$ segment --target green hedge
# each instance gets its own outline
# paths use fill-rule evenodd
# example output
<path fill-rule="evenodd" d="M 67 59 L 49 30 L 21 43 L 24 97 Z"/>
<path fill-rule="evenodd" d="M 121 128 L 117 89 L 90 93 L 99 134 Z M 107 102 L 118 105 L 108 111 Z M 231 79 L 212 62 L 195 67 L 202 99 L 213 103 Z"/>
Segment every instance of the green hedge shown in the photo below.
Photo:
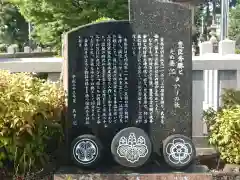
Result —
<path fill-rule="evenodd" d="M 225 88 L 222 98 L 223 106 L 216 111 L 210 108 L 204 114 L 204 119 L 208 125 L 209 133 L 209 143 L 217 148 L 220 154 L 221 159 L 225 160 L 225 162 L 229 163 L 240 164 L 240 91 L 235 90 L 231 89 L 227 90 Z"/>
<path fill-rule="evenodd" d="M 55 137 L 58 143 L 60 141 L 62 136 L 61 121 L 61 112 L 64 105 L 64 91 L 57 84 L 44 81 L 25 73 L 20 73 L 12 74 L 6 71 L 0 71 L 0 148 L 4 148 L 8 154 L 2 152 L 0 155 L 0 165 L 3 166 L 5 161 L 13 162 L 15 170 L 22 173 L 28 171 L 29 169 L 33 170 L 38 169 L 44 166 L 44 164 L 48 162 L 49 156 L 46 152 L 47 144 L 48 141 Z"/>

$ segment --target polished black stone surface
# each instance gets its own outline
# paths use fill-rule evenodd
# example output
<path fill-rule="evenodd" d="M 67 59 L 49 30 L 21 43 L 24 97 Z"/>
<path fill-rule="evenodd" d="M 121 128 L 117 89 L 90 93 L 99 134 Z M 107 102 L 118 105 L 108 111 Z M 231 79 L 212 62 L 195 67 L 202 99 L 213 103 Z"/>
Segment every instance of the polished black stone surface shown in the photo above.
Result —
<path fill-rule="evenodd" d="M 153 151 L 159 155 L 162 142 L 166 137 L 172 134 L 181 134 L 191 137 L 192 133 L 192 92 L 192 88 L 191 29 L 191 16 L 190 9 L 174 3 L 163 3 L 151 0 L 131 0 L 129 4 L 130 10 L 130 21 L 113 21 L 83 26 L 75 29 L 67 34 L 68 82 L 68 114 L 66 124 L 66 131 L 69 144 L 73 138 L 82 134 L 90 133 L 96 135 L 102 142 L 106 150 L 106 154 L 109 154 L 111 141 L 116 133 L 123 128 L 133 126 L 142 128 L 149 136 L 153 144 Z"/>
<path fill-rule="evenodd" d="M 131 26 L 134 32 L 150 35 L 159 34 L 159 36 L 164 38 L 164 104 L 164 108 L 159 111 L 156 116 L 155 124 L 151 125 L 148 127 L 153 143 L 157 145 L 154 146 L 156 152 L 159 152 L 160 145 L 159 141 L 165 138 L 171 134 L 182 134 L 191 137 L 192 135 L 192 63 L 191 40 L 191 10 L 177 3 L 163 3 L 158 1 L 152 0 L 140 1 L 142 0 L 129 0 L 130 18 Z M 179 100 L 179 106 L 174 109 L 174 98 Z M 164 109 L 164 123 L 161 122 L 161 111 Z M 184 47 L 182 51 L 177 50 L 181 41 Z M 178 69 L 184 66 L 183 70 Z M 172 58 L 175 61 L 171 61 Z M 170 72 L 173 75 L 169 75 Z M 176 93 L 176 87 L 178 91 Z"/>
<path fill-rule="evenodd" d="M 136 59 L 132 54 L 132 30 L 128 21 L 114 21 L 110 22 L 107 22 L 83 26 L 68 33 L 68 88 L 68 102 L 67 135 L 70 140 L 77 136 L 84 134 L 92 134 L 97 136 L 105 147 L 110 147 L 110 145 L 114 135 L 120 130 L 131 125 L 133 120 L 132 116 L 136 105 L 134 100 L 136 91 L 135 84 L 135 75 L 134 66 Z M 109 152 L 111 148 L 105 148 Z"/>

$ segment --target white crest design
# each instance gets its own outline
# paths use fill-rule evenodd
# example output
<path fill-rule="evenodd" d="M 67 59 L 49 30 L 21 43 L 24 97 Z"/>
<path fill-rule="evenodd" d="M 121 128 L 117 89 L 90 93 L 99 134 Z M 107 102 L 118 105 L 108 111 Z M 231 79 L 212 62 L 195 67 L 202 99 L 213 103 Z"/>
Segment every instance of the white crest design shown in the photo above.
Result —
<path fill-rule="evenodd" d="M 118 147 L 117 148 L 117 153 L 119 156 L 124 158 L 131 163 L 134 163 L 138 161 L 141 157 L 145 157 L 147 155 L 148 151 L 148 149 L 146 145 L 146 141 L 144 137 L 143 136 L 139 136 L 138 139 L 136 138 L 135 133 L 130 133 L 129 137 L 128 138 L 123 136 L 120 138 Z"/>
<path fill-rule="evenodd" d="M 73 149 L 73 153 L 74 157 L 79 163 L 83 164 L 87 164 L 91 163 L 95 161 L 98 155 L 98 148 L 95 142 L 90 139 L 80 139 L 75 145 Z"/>
<path fill-rule="evenodd" d="M 174 164 L 181 164 L 183 165 L 188 163 L 191 160 L 192 152 L 193 154 L 192 145 L 187 142 L 185 142 L 185 140 L 181 138 L 177 138 L 173 140 L 172 143 L 168 143 L 166 147 L 166 152 L 168 156 L 169 161 L 170 161 Z"/>

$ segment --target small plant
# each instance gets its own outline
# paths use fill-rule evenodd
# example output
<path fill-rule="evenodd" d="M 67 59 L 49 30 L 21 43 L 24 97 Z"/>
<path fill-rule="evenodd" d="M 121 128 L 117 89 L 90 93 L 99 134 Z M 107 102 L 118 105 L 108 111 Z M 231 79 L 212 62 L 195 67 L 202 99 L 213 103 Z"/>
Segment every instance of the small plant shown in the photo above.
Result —
<path fill-rule="evenodd" d="M 229 163 L 233 163 L 240 164 L 240 91 L 232 89 L 224 89 L 224 92 L 221 98 L 223 105 L 216 111 L 211 108 L 204 112 L 203 116 L 204 120 L 207 124 L 208 129 L 209 133 L 209 143 L 215 147 L 221 154 L 220 158 L 224 160 Z"/>
<path fill-rule="evenodd" d="M 213 109 L 214 108 L 209 108 L 208 110 L 203 112 L 203 119 L 207 126 L 208 132 L 210 132 L 210 129 L 209 129 L 216 121 L 217 113 L 218 112 Z"/>
<path fill-rule="evenodd" d="M 61 112 L 64 105 L 64 93 L 62 89 L 58 84 L 45 81 L 32 76 L 26 73 L 19 73 L 13 74 L 7 71 L 0 71 L 0 144 L 0 148 L 3 147 L 6 149 L 7 155 L 0 154 L 0 165 L 3 165 L 3 162 L 7 160 L 13 162 L 14 166 L 15 172 L 20 173 L 25 173 L 29 170 L 34 171 L 43 167 L 50 157 L 46 151 L 48 142 L 54 137 L 58 137 L 57 141 L 60 141 L 62 136 L 61 121 Z"/>
<path fill-rule="evenodd" d="M 210 126 L 210 135 L 209 140 L 210 144 L 216 147 L 220 153 L 221 158 L 227 162 L 230 163 L 240 164 L 240 106 L 236 105 L 235 107 L 224 109 L 223 108 L 221 112 L 218 112 L 215 118 L 215 122 Z"/>
<path fill-rule="evenodd" d="M 240 49 L 235 49 L 235 53 L 237 54 L 240 54 Z"/>
<path fill-rule="evenodd" d="M 223 89 L 224 91 L 223 95 L 221 97 L 223 105 L 223 108 L 234 107 L 232 106 L 240 105 L 240 92 L 239 90 L 229 89 Z"/>
<path fill-rule="evenodd" d="M 7 51 L 7 45 L 5 44 L 0 44 L 0 53 L 6 53 Z"/>

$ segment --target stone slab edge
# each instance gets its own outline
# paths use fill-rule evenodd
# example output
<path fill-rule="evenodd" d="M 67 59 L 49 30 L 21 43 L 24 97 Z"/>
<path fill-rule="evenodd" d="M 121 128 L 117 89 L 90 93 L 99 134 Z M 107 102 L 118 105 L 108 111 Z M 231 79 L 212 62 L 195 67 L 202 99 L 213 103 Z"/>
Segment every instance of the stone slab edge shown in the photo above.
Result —
<path fill-rule="evenodd" d="M 54 176 L 54 180 L 212 180 L 212 174 L 210 173 L 195 173 L 191 174 L 183 173 L 170 173 L 166 174 L 55 174 Z"/>

